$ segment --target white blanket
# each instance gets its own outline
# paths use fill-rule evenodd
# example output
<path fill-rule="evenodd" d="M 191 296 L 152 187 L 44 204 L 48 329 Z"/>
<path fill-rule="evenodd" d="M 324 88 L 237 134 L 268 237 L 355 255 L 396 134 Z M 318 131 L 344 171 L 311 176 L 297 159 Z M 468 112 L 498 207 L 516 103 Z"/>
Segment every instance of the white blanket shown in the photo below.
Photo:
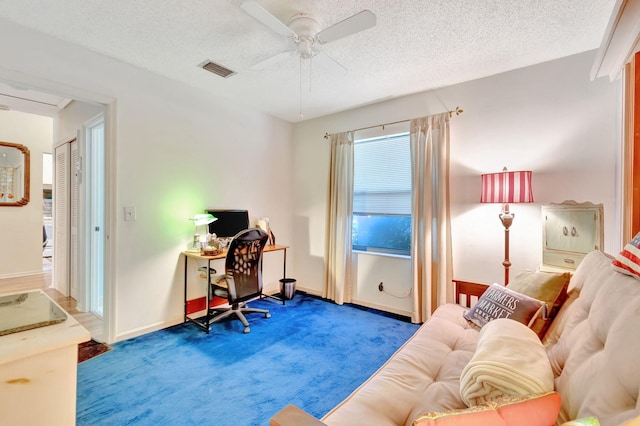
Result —
<path fill-rule="evenodd" d="M 471 360 L 463 370 L 461 374 L 460 389 L 462 399 L 469 407 L 493 400 L 503 395 L 515 396 L 548 392 L 554 389 L 553 375 L 546 351 L 536 334 L 526 326 L 516 321 L 509 319 L 496 319 L 483 326 L 479 336 L 476 350 Z"/>

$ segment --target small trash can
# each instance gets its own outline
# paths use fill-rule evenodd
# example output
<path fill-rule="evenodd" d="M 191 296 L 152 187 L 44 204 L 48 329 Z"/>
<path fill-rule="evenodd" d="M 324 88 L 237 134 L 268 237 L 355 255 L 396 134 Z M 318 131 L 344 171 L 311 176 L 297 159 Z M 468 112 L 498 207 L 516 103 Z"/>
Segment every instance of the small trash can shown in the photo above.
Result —
<path fill-rule="evenodd" d="M 282 298 L 286 300 L 290 300 L 294 297 L 296 289 L 295 290 L 296 283 L 296 279 L 290 278 L 284 278 L 279 280 L 280 282 L 280 293 Z"/>

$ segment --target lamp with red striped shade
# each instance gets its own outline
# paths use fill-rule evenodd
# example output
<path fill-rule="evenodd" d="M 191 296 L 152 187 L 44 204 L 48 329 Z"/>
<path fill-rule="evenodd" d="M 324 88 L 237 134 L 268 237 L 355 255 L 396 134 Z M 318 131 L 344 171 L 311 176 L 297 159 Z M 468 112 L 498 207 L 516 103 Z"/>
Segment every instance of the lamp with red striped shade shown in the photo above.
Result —
<path fill-rule="evenodd" d="M 505 286 L 509 281 L 509 269 L 511 265 L 509 258 L 509 229 L 514 219 L 514 215 L 509 209 L 509 203 L 533 203 L 533 198 L 531 182 L 532 175 L 532 171 L 507 171 L 506 166 L 501 173 L 481 174 L 482 182 L 482 186 L 481 203 L 503 203 L 502 210 L 499 217 L 505 229 L 505 257 L 503 263 L 505 271 Z"/>

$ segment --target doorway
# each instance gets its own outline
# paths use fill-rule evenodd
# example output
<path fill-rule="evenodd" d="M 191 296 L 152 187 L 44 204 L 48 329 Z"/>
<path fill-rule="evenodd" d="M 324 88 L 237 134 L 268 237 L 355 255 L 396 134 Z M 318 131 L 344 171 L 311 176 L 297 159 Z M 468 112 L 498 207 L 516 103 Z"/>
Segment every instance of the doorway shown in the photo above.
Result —
<path fill-rule="evenodd" d="M 54 127 L 54 140 L 60 142 L 73 135 L 79 140 L 83 140 L 83 123 L 100 113 L 103 118 L 103 202 L 102 215 L 103 225 L 100 229 L 102 233 L 102 254 L 100 267 L 91 269 L 96 274 L 101 275 L 102 297 L 102 340 L 108 343 L 113 342 L 115 331 L 114 299 L 112 272 L 115 255 L 110 236 L 116 230 L 116 217 L 113 212 L 115 196 L 114 192 L 116 175 L 114 168 L 117 107 L 115 98 L 95 92 L 66 85 L 62 85 L 45 79 L 11 71 L 0 67 L 0 86 L 9 89 L 20 87 L 20 102 L 10 106 L 17 111 L 55 117 L 63 110 L 69 120 L 78 120 L 73 127 L 62 127 L 58 125 Z M 87 212 L 83 205 L 78 211 L 80 220 L 79 239 L 79 255 L 82 268 L 79 279 L 83 281 L 87 270 L 86 255 L 91 250 L 86 231 L 88 224 Z M 26 102 L 31 95 L 44 96 L 64 97 L 64 102 L 44 102 L 40 101 Z M 73 104 L 91 105 L 95 108 L 90 115 L 85 114 L 77 115 Z M 81 290 L 84 286 L 79 286 L 78 301 L 86 305 L 80 307 L 86 312 L 89 304 L 86 300 L 87 294 Z M 54 228 L 54 250 L 61 242 L 55 240 L 59 233 Z M 53 205 L 53 215 L 55 215 L 57 206 Z M 56 275 L 56 266 L 54 265 L 52 274 Z M 83 163 L 85 171 L 90 164 Z M 54 150 L 53 155 L 54 165 L 56 160 Z M 23 108 L 33 108 L 28 110 Z"/>
<path fill-rule="evenodd" d="M 77 117 L 80 111 L 84 113 L 95 111 L 95 107 L 85 108 L 81 105 L 76 105 L 76 109 L 68 114 L 61 113 L 59 119 L 62 125 L 66 125 L 77 129 L 78 137 L 55 146 L 55 175 L 53 191 L 55 241 L 54 250 L 54 287 L 59 293 L 74 300 L 76 309 L 81 312 L 90 312 L 102 320 L 104 312 L 104 207 L 105 121 L 103 112 L 79 124 Z M 71 115 L 73 120 L 66 116 Z"/>
<path fill-rule="evenodd" d="M 43 195 L 43 244 L 42 249 L 43 267 L 43 271 L 49 271 L 54 267 L 52 262 L 54 238 L 53 229 L 53 197 L 52 193 L 53 185 L 53 154 L 46 151 L 43 155 Z"/>

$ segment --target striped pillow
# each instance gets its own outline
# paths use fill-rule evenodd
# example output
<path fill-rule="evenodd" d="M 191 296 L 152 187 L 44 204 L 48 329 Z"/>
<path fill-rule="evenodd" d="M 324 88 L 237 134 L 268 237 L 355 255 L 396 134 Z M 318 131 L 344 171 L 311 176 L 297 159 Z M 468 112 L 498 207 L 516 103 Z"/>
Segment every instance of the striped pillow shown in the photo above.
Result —
<path fill-rule="evenodd" d="M 637 279 L 640 279 L 640 233 L 638 233 L 623 249 L 615 258 L 612 262 L 612 268 L 619 272 L 629 275 Z"/>

